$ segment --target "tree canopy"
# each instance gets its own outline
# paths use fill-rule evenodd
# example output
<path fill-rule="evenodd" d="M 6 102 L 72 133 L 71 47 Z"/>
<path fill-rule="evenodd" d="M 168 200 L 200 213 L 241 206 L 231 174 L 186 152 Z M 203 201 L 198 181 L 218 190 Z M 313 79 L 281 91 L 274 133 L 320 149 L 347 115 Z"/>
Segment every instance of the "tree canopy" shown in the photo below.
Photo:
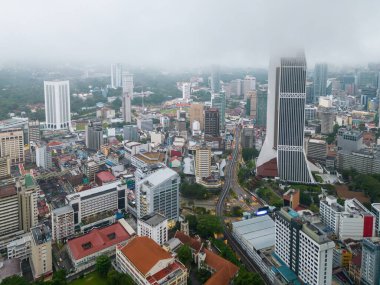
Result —
<path fill-rule="evenodd" d="M 209 196 L 208 190 L 202 185 L 196 183 L 192 184 L 186 183 L 188 182 L 183 182 L 180 187 L 180 191 L 183 197 L 192 199 L 196 199 L 200 200 L 203 199 L 207 199 Z"/>
<path fill-rule="evenodd" d="M 101 255 L 97 257 L 96 262 L 96 270 L 101 277 L 106 278 L 109 271 L 111 267 L 111 261 L 109 257 L 105 255 Z"/>
<path fill-rule="evenodd" d="M 186 266 L 189 267 L 191 264 L 192 259 L 192 255 L 190 247 L 187 245 L 182 245 L 178 251 L 178 257 L 181 262 Z"/>
<path fill-rule="evenodd" d="M 198 217 L 197 232 L 200 236 L 204 238 L 208 238 L 212 237 L 214 233 L 221 233 L 223 230 L 219 217 L 211 215 L 200 215 Z"/>

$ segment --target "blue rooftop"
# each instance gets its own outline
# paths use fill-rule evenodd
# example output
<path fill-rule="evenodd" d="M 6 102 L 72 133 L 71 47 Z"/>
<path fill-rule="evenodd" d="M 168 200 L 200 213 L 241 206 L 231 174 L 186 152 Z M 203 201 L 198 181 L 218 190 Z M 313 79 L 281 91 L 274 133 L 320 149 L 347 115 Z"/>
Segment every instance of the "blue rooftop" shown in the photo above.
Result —
<path fill-rule="evenodd" d="M 272 253 L 272 256 L 282 265 L 279 267 L 272 267 L 272 270 L 277 273 L 277 272 L 285 279 L 287 283 L 290 283 L 296 285 L 302 285 L 297 276 L 281 259 L 276 253 Z"/>
<path fill-rule="evenodd" d="M 293 210 L 290 209 L 288 212 L 288 213 L 292 218 L 296 218 L 299 217 L 299 214 Z"/>

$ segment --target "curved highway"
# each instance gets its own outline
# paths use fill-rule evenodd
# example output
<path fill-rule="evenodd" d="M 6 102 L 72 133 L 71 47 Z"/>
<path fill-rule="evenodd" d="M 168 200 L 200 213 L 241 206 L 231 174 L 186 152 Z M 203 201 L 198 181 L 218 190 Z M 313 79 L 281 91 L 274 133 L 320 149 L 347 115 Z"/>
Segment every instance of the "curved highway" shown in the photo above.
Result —
<path fill-rule="evenodd" d="M 232 249 L 240 256 L 242 263 L 250 270 L 259 273 L 262 278 L 267 285 L 271 284 L 266 276 L 260 270 L 257 266 L 250 258 L 248 255 L 235 240 L 232 235 L 230 231 L 226 226 L 224 222 L 224 213 L 225 201 L 229 194 L 230 187 L 236 187 L 235 175 L 237 164 L 237 160 L 239 153 L 239 144 L 241 128 L 240 126 L 237 126 L 235 133 L 235 140 L 234 149 L 232 154 L 232 158 L 226 167 L 225 176 L 225 182 L 216 205 L 216 213 L 222 220 L 222 224 L 224 228 L 224 235 Z"/>

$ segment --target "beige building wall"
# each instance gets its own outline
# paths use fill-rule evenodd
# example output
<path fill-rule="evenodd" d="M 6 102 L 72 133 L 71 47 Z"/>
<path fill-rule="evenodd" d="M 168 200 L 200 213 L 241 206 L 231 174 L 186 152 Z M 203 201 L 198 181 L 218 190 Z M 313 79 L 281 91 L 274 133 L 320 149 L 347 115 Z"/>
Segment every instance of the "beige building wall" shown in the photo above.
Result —
<path fill-rule="evenodd" d="M 202 132 L 204 129 L 204 105 L 199 103 L 192 103 L 190 107 L 190 112 L 189 110 L 190 116 L 190 126 L 192 126 L 194 121 L 199 121 L 200 123 L 200 128 Z"/>
<path fill-rule="evenodd" d="M 11 161 L 11 165 L 15 165 L 24 162 L 25 157 L 24 150 L 24 144 L 23 131 L 20 129 L 11 130 L 5 131 L 0 132 L 0 157 L 9 157 Z"/>
<path fill-rule="evenodd" d="M 199 181 L 203 178 L 209 177 L 211 173 L 211 149 L 210 147 L 202 146 L 203 147 L 198 147 L 196 150 L 195 163 L 195 170 L 196 180 Z"/>

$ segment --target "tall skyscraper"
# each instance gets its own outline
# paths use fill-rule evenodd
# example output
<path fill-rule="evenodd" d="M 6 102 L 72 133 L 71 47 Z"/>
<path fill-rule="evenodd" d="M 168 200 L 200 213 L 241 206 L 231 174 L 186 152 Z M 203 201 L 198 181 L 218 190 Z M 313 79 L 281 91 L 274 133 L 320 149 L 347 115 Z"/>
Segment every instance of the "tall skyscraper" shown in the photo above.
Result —
<path fill-rule="evenodd" d="M 29 129 L 29 142 L 39 143 L 41 139 L 40 127 L 40 123 L 37 119 L 36 121 L 29 121 L 28 125 Z"/>
<path fill-rule="evenodd" d="M 212 108 L 215 108 L 219 110 L 219 121 L 220 125 L 219 129 L 222 130 L 224 130 L 225 126 L 225 119 L 226 99 L 226 95 L 224 91 L 220 91 L 219 93 L 214 93 L 211 98 Z"/>
<path fill-rule="evenodd" d="M 46 126 L 48 129 L 57 130 L 63 129 L 71 127 L 70 94 L 69 81 L 44 81 L 45 110 Z"/>
<path fill-rule="evenodd" d="M 251 90 L 252 91 L 256 90 L 256 78 L 252 76 L 248 75 L 244 77 L 243 84 L 243 90 L 244 98 L 246 98 L 247 100 L 248 94 Z"/>
<path fill-rule="evenodd" d="M 205 178 L 209 177 L 211 174 L 211 148 L 205 145 L 204 146 L 200 146 L 196 149 L 195 162 L 195 171 L 196 181 L 198 182 Z"/>
<path fill-rule="evenodd" d="M 191 83 L 185 82 L 187 83 L 183 83 L 182 87 L 182 91 L 183 99 L 184 101 L 188 101 L 190 99 L 191 91 Z"/>
<path fill-rule="evenodd" d="M 36 182 L 31 175 L 27 174 L 24 178 L 16 182 L 16 187 L 18 188 L 19 200 L 19 208 L 20 214 L 19 212 L 20 223 L 21 229 L 26 232 L 30 231 L 30 229 L 38 224 L 38 211 L 37 204 L 39 188 L 38 184 Z"/>
<path fill-rule="evenodd" d="M 132 74 L 128 72 L 123 72 L 122 75 L 122 83 L 123 93 L 127 93 L 126 92 L 130 95 L 131 99 L 133 99 L 134 85 L 133 74 Z"/>
<path fill-rule="evenodd" d="M 89 122 L 85 129 L 85 142 L 88 149 L 95 150 L 100 150 L 100 149 L 103 144 L 103 131 L 102 127 L 100 123 L 96 124 L 93 122 Z"/>
<path fill-rule="evenodd" d="M 212 92 L 217 93 L 221 90 L 220 79 L 220 77 L 219 66 L 214 66 L 212 67 L 211 80 L 211 88 Z"/>
<path fill-rule="evenodd" d="M 116 89 L 117 88 L 122 87 L 122 65 L 119 63 L 115 64 L 112 64 L 111 67 L 111 87 Z"/>
<path fill-rule="evenodd" d="M 137 142 L 139 139 L 138 129 L 137 125 L 125 125 L 123 128 L 123 130 L 124 140 L 133 141 Z"/>
<path fill-rule="evenodd" d="M 6 157 L 10 158 L 11 165 L 15 165 L 24 162 L 25 157 L 24 150 L 24 134 L 23 130 L 19 129 L 13 129 L 15 130 L 0 131 L 0 157 Z"/>
<path fill-rule="evenodd" d="M 193 126 L 193 122 L 197 120 L 200 124 L 200 130 L 204 130 L 204 105 L 200 103 L 192 103 L 190 106 L 189 114 L 190 120 L 190 126 Z"/>
<path fill-rule="evenodd" d="M 306 96 L 305 90 L 306 84 L 306 60 L 303 54 L 298 54 L 297 56 L 272 59 L 271 66 L 269 70 L 269 83 L 267 109 L 267 134 L 257 162 L 257 175 L 274 177 L 279 176 L 281 181 L 304 183 L 310 183 L 314 182 L 311 172 L 309 168 L 304 149 L 305 100 Z"/>
<path fill-rule="evenodd" d="M 209 108 L 204 110 L 204 134 L 206 135 L 215 136 L 219 136 L 219 129 L 220 125 L 219 118 L 219 110 L 215 108 Z"/>
<path fill-rule="evenodd" d="M 322 96 L 326 96 L 327 77 L 328 69 L 327 64 L 323 63 L 319 64 L 315 64 L 314 74 L 314 84 L 313 88 L 314 92 L 314 103 L 318 103 L 319 97 Z"/>

